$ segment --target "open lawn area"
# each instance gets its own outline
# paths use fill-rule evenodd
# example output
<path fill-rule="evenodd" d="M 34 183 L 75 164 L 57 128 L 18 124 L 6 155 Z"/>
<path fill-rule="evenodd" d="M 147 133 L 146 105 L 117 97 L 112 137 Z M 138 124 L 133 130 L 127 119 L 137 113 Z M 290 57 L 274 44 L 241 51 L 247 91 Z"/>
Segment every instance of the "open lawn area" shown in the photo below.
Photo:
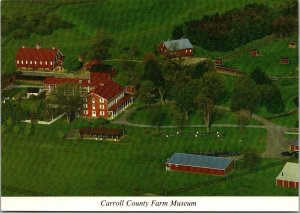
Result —
<path fill-rule="evenodd" d="M 61 140 L 64 133 L 69 129 L 87 125 L 94 126 L 98 120 L 76 119 L 70 126 L 65 120 L 60 120 L 49 126 L 33 125 L 31 134 L 28 138 L 24 132 L 27 124 L 18 124 L 17 133 L 7 130 L 2 135 L 2 188 L 4 196 L 23 195 L 54 195 L 59 196 L 75 195 L 79 196 L 96 195 L 142 195 L 149 193 L 164 195 L 174 195 L 179 192 L 185 194 L 181 188 L 185 188 L 187 192 L 194 186 L 201 186 L 225 180 L 221 177 L 187 173 L 165 171 L 164 162 L 175 152 L 195 153 L 221 151 L 240 151 L 248 149 L 255 149 L 259 154 L 265 150 L 265 129 L 213 128 L 214 131 L 221 131 L 225 133 L 224 139 L 218 139 L 214 136 L 206 136 L 196 138 L 192 135 L 176 136 L 168 138 L 156 134 L 156 129 L 126 127 L 127 135 L 121 143 L 91 141 Z M 213 193 L 221 195 L 229 195 L 235 192 L 224 187 L 224 193 L 217 185 L 208 191 L 199 191 L 198 195 L 209 195 Z M 274 195 L 296 195 L 296 191 L 278 190 L 274 189 Z M 238 166 L 229 176 L 236 177 L 248 173 L 244 170 L 240 170 Z M 255 177 L 251 183 L 255 196 L 267 193 L 260 190 L 255 194 L 254 190 L 259 179 Z M 273 185 L 280 166 L 276 166 L 274 172 L 269 174 Z M 247 195 L 248 191 L 236 188 L 241 195 Z M 253 173 L 254 177 L 261 174 Z"/>

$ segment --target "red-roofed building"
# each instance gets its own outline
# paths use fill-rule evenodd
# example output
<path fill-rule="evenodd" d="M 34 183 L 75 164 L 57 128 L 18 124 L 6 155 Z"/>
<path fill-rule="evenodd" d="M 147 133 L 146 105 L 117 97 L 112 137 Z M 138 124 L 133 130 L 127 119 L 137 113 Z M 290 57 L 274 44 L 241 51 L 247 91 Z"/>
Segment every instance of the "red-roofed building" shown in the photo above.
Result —
<path fill-rule="evenodd" d="M 60 51 L 59 49 L 52 47 L 54 48 L 42 48 L 37 44 L 35 48 L 27 48 L 23 47 L 19 48 L 16 54 L 16 69 L 22 71 L 46 71 L 61 70 L 62 68 L 64 56 Z"/>
<path fill-rule="evenodd" d="M 83 106 L 82 116 L 87 117 L 103 117 L 108 119 L 112 119 L 114 118 L 130 105 L 133 103 L 133 97 L 125 92 L 124 88 L 117 83 L 109 79 L 102 78 L 98 76 L 98 78 L 89 79 L 71 78 L 66 78 L 50 77 L 46 76 L 44 83 L 44 90 L 48 93 L 57 86 L 61 84 L 70 83 L 75 83 L 80 84 L 82 92 L 85 96 L 85 102 Z"/>

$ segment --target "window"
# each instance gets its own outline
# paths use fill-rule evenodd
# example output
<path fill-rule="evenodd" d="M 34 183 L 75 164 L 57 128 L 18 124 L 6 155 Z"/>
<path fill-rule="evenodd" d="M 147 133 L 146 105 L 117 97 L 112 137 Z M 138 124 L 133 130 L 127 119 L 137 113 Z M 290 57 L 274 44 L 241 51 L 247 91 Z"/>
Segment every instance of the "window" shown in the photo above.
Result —
<path fill-rule="evenodd" d="M 88 113 L 88 111 L 86 110 L 84 110 L 84 114 L 87 115 Z"/>
<path fill-rule="evenodd" d="M 79 80 L 79 83 L 82 83 L 82 80 Z"/>
<path fill-rule="evenodd" d="M 99 98 L 99 102 L 102 103 L 104 103 L 104 99 L 103 98 Z"/>
<path fill-rule="evenodd" d="M 85 102 L 88 102 L 88 100 L 89 99 L 85 98 Z"/>
<path fill-rule="evenodd" d="M 21 64 L 23 64 L 23 60 L 22 59 Z"/>
<path fill-rule="evenodd" d="M 83 105 L 84 108 L 88 108 L 88 105 L 86 104 Z"/>
<path fill-rule="evenodd" d="M 100 109 L 104 109 L 104 106 L 105 105 L 101 104 L 99 105 Z"/>
<path fill-rule="evenodd" d="M 90 80 L 88 80 L 88 83 L 90 83 Z"/>
<path fill-rule="evenodd" d="M 47 61 L 45 61 L 45 65 L 47 65 Z"/>
<path fill-rule="evenodd" d="M 30 61 L 30 64 L 32 64 L 32 61 Z"/>
<path fill-rule="evenodd" d="M 96 111 L 92 111 L 92 116 L 96 117 L 94 116 L 96 116 Z"/>
<path fill-rule="evenodd" d="M 19 60 L 17 60 L 17 64 L 19 64 Z"/>
<path fill-rule="evenodd" d="M 190 51 L 191 52 L 192 52 L 191 48 Z"/>
<path fill-rule="evenodd" d="M 185 50 L 186 54 L 188 51 L 189 50 Z"/>
<path fill-rule="evenodd" d="M 40 61 L 40 65 L 42 65 L 42 61 Z"/>
<path fill-rule="evenodd" d="M 95 103 L 95 98 L 92 98 L 92 103 Z"/>
<path fill-rule="evenodd" d="M 34 61 L 35 66 L 37 63 L 37 61 Z"/>
<path fill-rule="evenodd" d="M 100 115 L 104 115 L 105 114 L 104 111 L 100 111 Z"/>
<path fill-rule="evenodd" d="M 92 104 L 92 109 L 95 110 L 95 104 Z"/>
<path fill-rule="evenodd" d="M 50 65 L 52 65 L 52 61 L 51 60 Z"/>
<path fill-rule="evenodd" d="M 26 59 L 25 64 L 28 64 L 28 61 Z"/>

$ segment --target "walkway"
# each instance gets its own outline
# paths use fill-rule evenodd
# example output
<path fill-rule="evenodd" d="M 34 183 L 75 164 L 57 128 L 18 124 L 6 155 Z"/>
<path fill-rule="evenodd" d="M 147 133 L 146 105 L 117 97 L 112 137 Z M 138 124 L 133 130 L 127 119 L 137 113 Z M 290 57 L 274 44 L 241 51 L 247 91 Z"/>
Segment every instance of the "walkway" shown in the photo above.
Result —
<path fill-rule="evenodd" d="M 248 128 L 262 128 L 267 130 L 266 139 L 266 147 L 265 152 L 261 153 L 261 157 L 266 158 L 276 158 L 281 157 L 281 152 L 289 150 L 288 140 L 284 137 L 285 132 L 294 129 L 289 127 L 282 126 L 275 124 L 256 114 L 251 114 L 251 118 L 262 123 L 264 125 L 247 125 L 243 127 Z M 137 107 L 137 106 L 128 109 L 120 116 L 118 120 L 111 121 L 112 124 L 116 124 L 134 127 L 147 128 L 158 128 L 154 125 L 136 124 L 128 122 L 128 118 L 131 113 L 141 106 Z M 237 128 L 241 127 L 240 125 L 230 124 L 213 124 L 212 127 L 224 127 Z M 204 125 L 190 125 L 182 127 L 190 128 L 207 127 Z M 178 126 L 169 125 L 167 126 L 160 126 L 160 128 L 178 128 Z M 226 110 L 231 110 L 227 107 L 219 106 L 217 107 Z"/>

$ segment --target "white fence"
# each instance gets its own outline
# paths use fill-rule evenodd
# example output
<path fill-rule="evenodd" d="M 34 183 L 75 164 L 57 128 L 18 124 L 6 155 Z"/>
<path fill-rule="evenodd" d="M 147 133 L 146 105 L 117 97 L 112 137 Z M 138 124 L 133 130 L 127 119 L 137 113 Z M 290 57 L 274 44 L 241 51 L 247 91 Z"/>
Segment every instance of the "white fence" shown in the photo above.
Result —
<path fill-rule="evenodd" d="M 48 125 L 49 125 L 56 121 L 65 115 L 65 113 L 63 113 L 60 115 L 48 122 L 46 121 L 37 121 L 37 124 Z M 32 123 L 31 120 L 23 120 L 20 122 L 31 123 Z"/>

